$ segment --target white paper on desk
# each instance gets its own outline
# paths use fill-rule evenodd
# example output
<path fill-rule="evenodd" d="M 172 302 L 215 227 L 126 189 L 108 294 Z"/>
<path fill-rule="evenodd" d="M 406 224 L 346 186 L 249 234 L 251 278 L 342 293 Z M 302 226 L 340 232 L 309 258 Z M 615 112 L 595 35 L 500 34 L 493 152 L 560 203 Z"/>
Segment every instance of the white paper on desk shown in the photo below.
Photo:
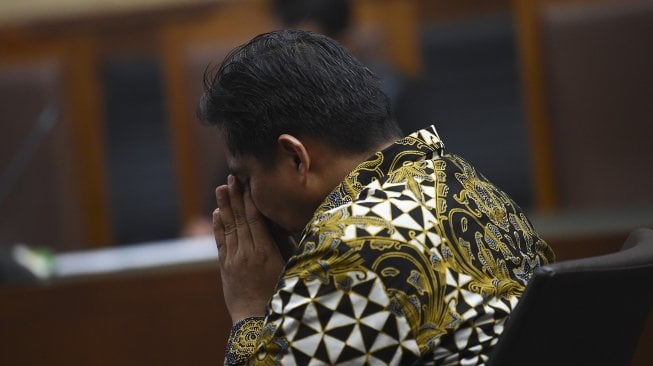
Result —
<path fill-rule="evenodd" d="M 58 254 L 54 256 L 54 277 L 63 277 L 116 272 L 135 269 L 141 269 L 164 266 L 212 261 L 217 259 L 218 253 L 214 237 L 210 235 L 187 238 L 137 244 L 115 247 Z"/>

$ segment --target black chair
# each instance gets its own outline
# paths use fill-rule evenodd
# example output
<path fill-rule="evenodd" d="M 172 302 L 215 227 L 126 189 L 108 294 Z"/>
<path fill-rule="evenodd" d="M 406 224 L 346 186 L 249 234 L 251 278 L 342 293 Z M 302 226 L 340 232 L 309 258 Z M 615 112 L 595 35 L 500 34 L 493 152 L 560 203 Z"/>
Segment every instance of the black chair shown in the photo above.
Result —
<path fill-rule="evenodd" d="M 543 266 L 536 270 L 521 299 L 507 323 L 503 333 L 489 358 L 488 366 L 503 365 L 629 365 L 644 325 L 653 305 L 653 229 L 637 229 L 629 235 L 621 251 L 601 256 L 565 261 Z"/>

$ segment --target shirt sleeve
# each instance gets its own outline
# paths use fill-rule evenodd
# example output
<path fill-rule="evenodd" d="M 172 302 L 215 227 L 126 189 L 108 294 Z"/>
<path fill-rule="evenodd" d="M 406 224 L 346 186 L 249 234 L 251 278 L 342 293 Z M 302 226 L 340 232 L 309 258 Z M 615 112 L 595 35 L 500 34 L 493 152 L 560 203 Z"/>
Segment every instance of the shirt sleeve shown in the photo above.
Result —
<path fill-rule="evenodd" d="M 264 321 L 264 317 L 249 317 L 236 322 L 232 327 L 228 340 L 224 363 L 227 365 L 240 365 L 245 364 L 250 357 L 254 352 L 256 348 L 256 344 L 262 329 Z"/>
<path fill-rule="evenodd" d="M 310 253 L 291 260 L 270 302 L 265 323 L 262 327 L 256 348 L 250 355 L 248 364 L 308 364 L 312 362 L 328 364 L 410 364 L 419 357 L 419 349 L 406 316 L 401 316 L 378 274 L 364 266 L 354 257 L 341 252 L 330 255 Z"/>

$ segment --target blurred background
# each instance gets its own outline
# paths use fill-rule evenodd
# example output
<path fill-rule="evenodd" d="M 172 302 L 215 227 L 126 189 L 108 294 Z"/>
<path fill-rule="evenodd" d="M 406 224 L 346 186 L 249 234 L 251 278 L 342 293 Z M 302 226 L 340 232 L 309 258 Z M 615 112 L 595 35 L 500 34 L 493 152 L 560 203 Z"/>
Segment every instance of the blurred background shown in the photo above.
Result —
<path fill-rule="evenodd" d="M 315 30 L 337 39 L 380 77 L 406 134 L 434 123 L 449 151 L 465 157 L 528 212 L 540 233 L 553 247 L 560 261 L 616 251 L 635 227 L 653 227 L 653 128 L 650 124 L 653 113 L 653 1 L 647 0 L 226 0 L 116 0 L 108 2 L 81 0 L 24 0 L 20 2 L 0 1 L 0 345 L 0 363 L 8 365 L 57 364 L 199 364 L 220 361 L 230 323 L 225 311 L 207 222 L 214 206 L 213 189 L 226 178 L 215 130 L 196 121 L 195 110 L 206 68 L 217 66 L 229 50 L 262 32 L 287 27 Z M 653 353 L 640 347 L 633 364 L 653 365 Z M 653 339 L 650 318 L 642 342 Z"/>

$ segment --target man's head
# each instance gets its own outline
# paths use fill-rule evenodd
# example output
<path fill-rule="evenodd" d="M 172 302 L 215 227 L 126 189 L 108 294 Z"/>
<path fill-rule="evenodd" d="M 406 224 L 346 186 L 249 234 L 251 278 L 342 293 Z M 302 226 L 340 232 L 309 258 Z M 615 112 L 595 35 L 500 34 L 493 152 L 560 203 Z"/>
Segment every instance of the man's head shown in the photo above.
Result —
<path fill-rule="evenodd" d="M 296 203 L 299 207 L 290 207 L 304 215 L 302 226 L 309 219 L 312 212 L 325 196 L 344 176 L 338 167 L 350 166 L 352 161 L 363 158 L 401 136 L 401 132 L 392 115 L 390 103 L 380 86 L 378 78 L 331 38 L 314 33 L 295 30 L 281 30 L 260 35 L 230 53 L 216 72 L 205 77 L 206 90 L 199 103 L 198 112 L 200 119 L 219 128 L 226 144 L 232 170 L 248 172 L 238 177 L 245 183 L 256 173 L 260 184 L 264 175 L 266 186 L 278 194 L 287 193 L 286 204 Z M 275 202 L 263 202 L 264 197 L 257 195 L 252 181 L 252 197 L 262 213 L 287 229 L 296 230 L 300 219 L 275 217 Z"/>

